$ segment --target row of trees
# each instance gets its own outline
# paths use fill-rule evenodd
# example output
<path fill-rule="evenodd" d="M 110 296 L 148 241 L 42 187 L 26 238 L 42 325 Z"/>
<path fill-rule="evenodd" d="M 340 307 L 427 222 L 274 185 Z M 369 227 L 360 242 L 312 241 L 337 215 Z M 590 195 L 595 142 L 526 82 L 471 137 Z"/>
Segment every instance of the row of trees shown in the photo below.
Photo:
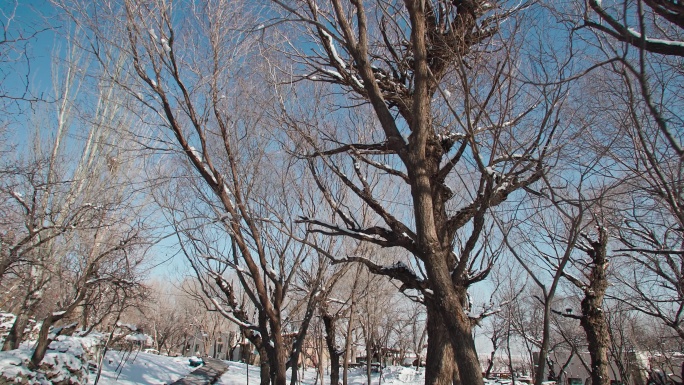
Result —
<path fill-rule="evenodd" d="M 330 357 L 343 357 L 334 339 L 335 320 L 354 313 L 356 280 L 346 298 L 336 296 L 358 266 L 390 279 L 400 291 L 425 306 L 428 344 L 426 384 L 481 384 L 483 380 L 472 328 L 520 299 L 492 296 L 492 302 L 473 306 L 470 295 L 493 288 L 490 272 L 504 262 L 519 265 L 535 288 L 535 298 L 542 306 L 535 384 L 543 382 L 559 291 L 579 296 L 579 311 L 564 315 L 582 326 L 591 356 L 592 384 L 608 384 L 608 354 L 616 331 L 609 322 L 606 302 L 656 319 L 682 337 L 682 216 L 681 5 L 667 1 L 567 4 L 552 10 L 538 3 L 467 1 L 275 1 L 256 4 L 232 1 L 184 2 L 122 0 L 100 4 L 76 1 L 56 2 L 82 43 L 67 55 L 66 75 L 58 81 L 56 135 L 30 164 L 39 171 L 18 171 L 17 176 L 37 174 L 19 191 L 8 177 L 6 226 L 18 226 L 17 235 L 3 242 L 3 285 L 21 281 L 19 310 L 39 306 L 41 281 L 69 283 L 69 300 L 57 301 L 45 318 L 45 339 L 50 325 L 95 299 L 110 298 L 113 289 L 95 290 L 105 283 L 128 293 L 131 279 L 114 275 L 140 264 L 134 257 L 151 234 L 144 235 L 147 198 L 158 208 L 197 278 L 206 307 L 236 324 L 261 354 L 263 383 L 286 384 L 286 369 L 299 362 L 312 320 L 320 314 L 328 334 Z M 94 116 L 81 120 L 84 142 L 64 145 L 70 114 L 89 102 L 74 96 L 81 70 L 101 90 Z M 72 164 L 59 161 L 64 149 L 85 148 Z M 134 143 L 137 157 L 128 157 L 115 143 Z M 52 271 L 66 261 L 63 272 Z"/>
<path fill-rule="evenodd" d="M 137 159 L 124 151 L 130 139 L 116 128 L 122 125 L 136 126 L 132 113 L 115 103 L 122 94 L 112 86 L 88 78 L 87 69 L 91 62 L 69 39 L 64 39 L 60 62 L 52 67 L 52 90 L 44 92 L 28 82 L 35 79 L 30 66 L 35 59 L 32 45 L 44 34 L 50 34 L 55 26 L 44 25 L 35 20 L 28 21 L 18 3 L 2 5 L 3 39 L 0 43 L 3 59 L 0 98 L 3 107 L 2 134 L 2 160 L 0 167 L 0 289 L 3 293 L 0 306 L 17 315 L 2 345 L 2 350 L 17 349 L 30 332 L 37 332 L 37 339 L 29 366 L 38 369 L 52 339 L 61 332 L 74 331 L 65 325 L 75 321 L 86 333 L 106 322 L 112 322 L 116 315 L 143 298 L 144 255 L 151 242 L 148 226 L 143 219 L 149 210 L 139 190 L 140 175 L 129 171 L 139 167 Z"/>

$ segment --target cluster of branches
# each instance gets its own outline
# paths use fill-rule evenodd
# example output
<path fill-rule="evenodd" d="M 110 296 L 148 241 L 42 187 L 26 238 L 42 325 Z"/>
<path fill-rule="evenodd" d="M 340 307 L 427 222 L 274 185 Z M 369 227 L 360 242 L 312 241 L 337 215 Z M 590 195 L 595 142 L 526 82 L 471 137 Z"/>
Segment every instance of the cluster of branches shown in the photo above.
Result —
<path fill-rule="evenodd" d="M 324 321 L 331 358 L 343 356 L 334 342 L 334 321 L 345 313 L 351 326 L 355 295 L 352 289 L 349 306 L 331 307 L 330 296 L 349 262 L 397 282 L 398 289 L 426 307 L 428 383 L 483 384 L 483 378 L 472 330 L 498 306 L 473 307 L 470 293 L 504 257 L 516 262 L 539 290 L 542 322 L 535 384 L 542 383 L 551 344 L 555 293 L 563 287 L 580 295 L 580 312 L 569 315 L 586 333 L 593 384 L 606 384 L 611 330 L 604 309 L 605 297 L 656 318 L 682 336 L 682 188 L 681 109 L 681 6 L 671 1 L 640 1 L 622 6 L 592 1 L 552 13 L 528 3 L 472 1 L 271 1 L 264 11 L 246 3 L 215 0 L 202 3 L 120 0 L 94 10 L 89 2 L 61 2 L 60 6 L 85 33 L 83 49 L 97 61 L 102 82 L 123 93 L 121 103 L 151 129 L 136 136 L 158 168 L 152 195 L 176 234 L 179 247 L 197 278 L 205 307 L 236 324 L 262 355 L 261 383 L 285 384 L 288 366 L 294 383 L 309 327 L 318 312 Z M 2 246 L 8 271 L 40 263 L 24 263 L 59 239 L 87 239 L 74 229 L 93 230 L 96 247 L 103 210 L 43 196 L 73 182 L 52 177 L 56 156 L 49 156 L 45 168 L 31 192 L 38 200 L 68 208 L 68 215 L 58 215 L 41 206 L 36 210 L 9 186 L 8 212 L 42 217 L 30 220 Z M 129 256 L 123 249 L 140 235 L 131 227 L 115 236 L 119 249 L 91 251 L 95 265 L 112 255 Z M 559 38 L 567 36 L 567 45 L 534 35 L 553 25 Z M 100 277 L 86 267 L 76 280 L 88 287 Z M 369 350 L 375 335 L 369 326 L 364 331 Z M 609 292 L 610 282 L 619 283 L 620 290 Z M 390 250 L 396 255 L 388 260 L 382 250 Z M 87 294 L 74 295 L 79 304 Z M 26 295 L 24 309 L 34 296 Z"/>
<path fill-rule="evenodd" d="M 143 295 L 143 258 L 149 242 L 143 219 L 145 213 L 140 196 L 135 193 L 135 174 L 124 175 L 123 171 L 131 169 L 135 159 L 119 154 L 114 144 L 124 142 L 126 138 L 115 131 L 116 126 L 131 124 L 131 115 L 113 103 L 116 93 L 112 87 L 96 83 L 95 93 L 79 92 L 88 80 L 76 70 L 82 63 L 77 56 L 71 56 L 68 64 L 56 67 L 55 98 L 60 102 L 42 106 L 24 120 L 25 141 L 34 145 L 7 152 L 3 160 L 0 187 L 0 286 L 5 294 L 0 305 L 17 316 L 3 344 L 3 350 L 17 349 L 31 331 L 30 320 L 41 321 L 29 367 L 39 368 L 51 341 L 55 336 L 52 326 L 70 324 L 71 328 L 59 328 L 54 331 L 75 330 L 78 324 L 83 333 L 88 333 L 103 322 L 110 320 Z M 91 102 L 95 110 L 90 116 L 74 112 Z M 51 122 L 47 116 L 57 117 Z"/>

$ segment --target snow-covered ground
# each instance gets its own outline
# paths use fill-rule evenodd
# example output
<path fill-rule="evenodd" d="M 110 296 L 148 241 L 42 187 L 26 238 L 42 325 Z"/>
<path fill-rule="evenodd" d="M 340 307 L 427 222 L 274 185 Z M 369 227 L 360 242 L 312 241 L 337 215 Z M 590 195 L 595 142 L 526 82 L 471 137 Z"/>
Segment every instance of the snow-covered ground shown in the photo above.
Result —
<path fill-rule="evenodd" d="M 187 374 L 193 369 L 188 364 L 188 357 L 168 357 L 144 353 L 130 355 L 118 373 L 116 370 L 122 358 L 122 353 L 114 351 L 108 353 L 103 366 L 102 375 L 99 384 L 104 385 L 112 385 L 116 384 L 127 385 L 154 385 L 167 384 Z M 217 385 L 242 385 L 259 383 L 259 366 L 246 366 L 242 363 L 227 361 L 230 369 L 218 380 Z M 420 385 L 424 384 L 423 374 L 416 372 L 414 368 L 394 367 L 388 367 L 383 372 L 382 384 L 395 385 Z M 351 369 L 349 379 L 349 385 L 366 385 L 366 380 L 365 372 L 361 369 Z M 316 370 L 309 369 L 304 372 L 301 385 L 312 385 L 316 383 Z M 380 383 L 380 373 L 372 373 L 372 385 Z M 325 384 L 329 383 L 328 373 L 326 373 Z"/>
<path fill-rule="evenodd" d="M 0 353 L 0 383 L 39 385 L 45 385 L 58 383 L 68 385 L 78 385 L 93 384 L 96 376 L 95 361 L 102 339 L 101 335 L 94 333 L 87 337 L 60 336 L 52 343 L 38 371 L 31 371 L 27 365 L 33 350 L 34 341 L 27 341 L 18 349 Z M 188 374 L 193 370 L 187 357 L 174 358 L 134 351 L 130 353 L 109 350 L 102 364 L 102 371 L 99 385 L 158 385 L 170 383 Z"/>
<path fill-rule="evenodd" d="M 189 362 L 187 357 L 169 357 L 145 353 L 142 352 L 138 353 L 126 354 L 122 352 L 114 351 L 109 351 L 106 356 L 103 362 L 102 374 L 98 384 L 105 385 L 112 385 L 116 384 L 125 385 L 153 385 L 168 384 L 186 375 L 195 368 L 189 367 Z M 94 375 L 91 375 L 91 379 L 94 379 Z"/>
<path fill-rule="evenodd" d="M 380 383 L 391 385 L 423 385 L 424 381 L 423 372 L 418 373 L 414 368 L 396 367 L 388 367 L 383 370 L 382 381 L 379 373 L 372 373 L 371 383 L 374 385 Z M 229 370 L 222 376 L 217 385 L 247 385 L 247 366 L 242 363 L 228 361 L 229 366 Z M 349 375 L 349 385 L 363 385 L 367 384 L 367 380 L 366 375 L 363 369 L 358 368 L 356 369 L 351 369 Z M 312 385 L 316 383 L 316 371 L 313 369 L 307 369 L 300 381 L 302 385 Z M 259 384 L 259 366 L 249 366 L 249 384 Z M 327 372 L 323 381 L 328 385 L 329 379 Z M 288 371 L 288 379 L 290 373 Z"/>
<path fill-rule="evenodd" d="M 87 383 L 88 371 L 88 359 L 99 342 L 99 336 L 95 334 L 87 337 L 70 337 L 60 336 L 50 344 L 50 348 L 41 362 L 39 372 L 28 369 L 27 364 L 33 352 L 33 341 L 22 343 L 19 349 L 0 352 L 0 382 L 5 381 L 18 384 L 51 384 L 60 383 L 74 385 Z"/>
<path fill-rule="evenodd" d="M 84 361 L 93 356 L 88 352 L 96 345 L 97 337 L 58 337 L 58 341 L 53 342 L 39 373 L 30 371 L 25 367 L 31 352 L 30 344 L 26 343 L 19 349 L 7 352 L 0 352 L 0 376 L 12 383 L 43 385 L 57 382 L 66 384 L 81 385 L 94 383 L 96 374 L 94 370 L 88 370 L 88 364 Z M 131 352 L 108 351 L 102 365 L 102 371 L 99 385 L 157 385 L 168 384 L 190 373 L 194 368 L 190 367 L 188 357 L 171 357 L 135 351 Z M 411 367 L 394 366 L 385 368 L 382 373 L 373 373 L 371 377 L 371 385 L 381 384 L 394 385 L 424 385 L 424 369 L 417 371 Z M 246 365 L 238 362 L 226 361 L 229 367 L 227 372 L 218 380 L 217 385 L 243 385 L 259 383 L 259 367 Z M 349 385 L 367 385 L 366 371 L 361 368 L 350 369 L 349 378 Z M 316 370 L 308 369 L 300 372 L 301 385 L 313 385 L 318 383 Z M 329 384 L 329 374 L 325 373 L 324 383 Z M 488 384 L 499 384 L 508 382 L 487 381 Z"/>

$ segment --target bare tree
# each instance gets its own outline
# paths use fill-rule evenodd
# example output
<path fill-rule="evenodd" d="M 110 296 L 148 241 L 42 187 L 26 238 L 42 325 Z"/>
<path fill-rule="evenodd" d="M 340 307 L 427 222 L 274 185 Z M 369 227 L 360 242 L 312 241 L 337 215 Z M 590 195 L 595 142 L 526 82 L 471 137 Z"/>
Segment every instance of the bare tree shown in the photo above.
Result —
<path fill-rule="evenodd" d="M 186 300 L 186 295 L 181 289 L 186 286 L 181 283 L 181 288 L 177 288 L 165 281 L 155 281 L 148 284 L 150 293 L 145 302 L 141 303 L 133 314 L 127 314 L 125 320 L 139 326 L 152 337 L 157 351 L 172 355 L 173 352 L 184 353 L 184 338 L 191 333 L 192 326 L 195 322 L 192 318 L 192 314 L 200 314 L 206 310 L 195 304 L 193 299 Z M 227 330 L 219 330 L 223 332 Z"/>
<path fill-rule="evenodd" d="M 497 361 L 502 362 L 508 361 L 509 370 L 513 374 L 512 361 L 512 348 L 519 354 L 520 348 L 513 347 L 515 335 L 513 324 L 515 320 L 513 315 L 515 306 L 524 301 L 519 298 L 525 290 L 527 280 L 521 279 L 523 273 L 518 266 L 508 263 L 501 263 L 493 269 L 492 280 L 495 285 L 491 300 L 496 304 L 496 308 L 489 309 L 491 315 L 481 322 L 482 332 L 490 341 L 492 348 L 484 373 L 485 378 L 490 378 L 492 371 L 496 369 L 501 369 L 501 365 L 497 367 Z M 497 356 L 505 348 L 504 356 L 508 356 L 507 361 Z"/>
<path fill-rule="evenodd" d="M 149 146 L 161 160 L 175 162 L 165 191 L 157 197 L 176 233 L 181 247 L 199 281 L 209 308 L 236 323 L 261 353 L 262 383 L 285 384 L 288 358 L 297 353 L 306 334 L 308 321 L 300 323 L 294 345 L 285 336 L 289 321 L 290 293 L 300 269 L 311 249 L 296 241 L 306 236 L 291 219 L 301 214 L 302 197 L 290 193 L 302 173 L 279 148 L 282 137 L 268 126 L 263 113 L 272 96 L 261 86 L 264 74 L 249 64 L 258 46 L 258 33 L 249 33 L 252 21 L 249 4 L 224 0 L 172 4 L 161 0 L 150 3 L 122 0 L 103 7 L 104 12 L 92 13 L 88 2 L 63 4 L 65 9 L 90 32 L 92 52 L 102 64 L 104 75 L 138 100 L 129 107 L 159 126 L 151 134 L 154 140 Z M 111 76 L 119 62 L 135 75 L 121 82 Z M 315 298 L 313 289 L 307 298 L 306 318 L 313 318 Z M 256 314 L 249 314 L 243 298 L 254 307 Z"/>
<path fill-rule="evenodd" d="M 333 276 L 322 286 L 327 289 L 320 295 L 320 301 L 318 308 L 325 333 L 325 340 L 326 346 L 330 360 L 330 381 L 331 385 L 338 385 L 340 382 L 340 370 L 342 366 L 345 370 L 345 375 L 347 366 L 346 353 L 346 349 L 338 344 L 338 321 L 345 316 L 349 317 L 350 324 L 357 296 L 357 290 L 361 276 L 360 272 L 351 270 L 348 266 L 344 266 L 335 272 Z M 343 287 L 348 285 L 350 292 L 347 296 L 343 291 Z M 346 341 L 350 340 L 352 336 L 347 336 Z M 351 285 L 347 280 L 352 279 Z M 345 358 L 345 362 L 340 361 Z M 353 274 L 353 278 L 349 276 Z"/>
<path fill-rule="evenodd" d="M 78 49 L 70 48 L 66 63 L 55 72 L 55 85 L 58 104 L 38 110 L 39 114 L 55 113 L 56 118 L 51 125 L 43 126 L 32 135 L 33 147 L 25 149 L 24 158 L 18 159 L 13 177 L 6 179 L 3 190 L 13 217 L 21 220 L 20 225 L 6 231 L 3 237 L 3 282 L 18 282 L 17 290 L 24 299 L 17 311 L 17 319 L 2 349 L 15 349 L 23 338 L 24 328 L 29 317 L 42 318 L 42 324 L 29 366 L 35 369 L 39 367 L 50 343 L 51 328 L 59 322 L 72 319 L 78 309 L 90 307 L 97 300 L 123 306 L 129 297 L 135 296 L 140 286 L 141 265 L 148 244 L 144 223 L 140 218 L 145 211 L 144 200 L 135 191 L 131 183 L 135 173 L 124 175 L 107 168 L 107 161 L 116 150 L 112 145 L 116 142 L 125 143 L 126 138 L 112 130 L 117 124 L 130 124 L 130 117 L 115 106 L 112 99 L 117 96 L 111 87 L 96 82 L 91 92 L 78 92 L 87 79 L 76 69 L 82 64 Z M 76 101 L 83 103 L 91 102 L 96 106 L 91 116 L 75 112 Z M 121 159 L 129 167 L 134 168 L 135 158 Z M 80 320 L 89 320 L 87 315 Z"/>
<path fill-rule="evenodd" d="M 606 153 L 615 163 L 614 169 L 623 180 L 622 219 L 616 236 L 623 245 L 617 250 L 630 254 L 633 269 L 625 269 L 618 277 L 623 285 L 630 289 L 621 298 L 643 313 L 657 318 L 683 336 L 681 315 L 684 304 L 681 283 L 682 256 L 680 252 L 683 240 L 682 185 L 681 177 L 684 152 L 681 147 L 682 135 L 681 128 L 682 88 L 681 58 L 683 53 L 682 18 L 684 11 L 679 3 L 667 1 L 606 2 L 590 1 L 581 7 L 584 12 L 574 17 L 593 34 L 586 41 L 597 48 L 596 53 L 614 60 L 593 88 L 597 90 L 592 113 L 601 117 L 601 124 L 617 138 L 604 147 Z"/>
<path fill-rule="evenodd" d="M 325 172 L 333 175 L 348 192 L 377 215 L 367 226 L 354 217 L 350 202 L 341 202 L 334 191 L 326 195 L 327 202 L 336 213 L 336 224 L 324 218 L 304 218 L 312 230 L 332 235 L 347 236 L 384 247 L 401 247 L 417 257 L 427 279 L 401 266 L 376 266 L 375 270 L 403 282 L 406 287 L 422 290 L 427 295 L 428 322 L 445 322 L 433 330 L 449 337 L 462 383 L 481 384 L 483 380 L 472 336 L 472 324 L 466 309 L 468 287 L 486 277 L 495 257 L 479 242 L 487 231 L 486 214 L 516 191 L 534 183 L 542 176 L 552 134 L 558 122 L 554 114 L 563 94 L 558 87 L 522 91 L 526 87 L 515 81 L 517 46 L 506 37 L 515 36 L 515 22 L 500 35 L 499 22 L 516 11 L 487 2 L 469 1 L 456 4 L 445 1 L 368 2 L 331 0 L 302 2 L 275 1 L 318 47 L 319 54 L 294 53 L 295 58 L 309 67 L 304 79 L 334 84 L 352 99 L 368 103 L 369 109 L 355 109 L 359 115 L 372 111 L 376 120 L 358 128 L 359 118 L 344 123 L 350 130 L 310 130 L 306 122 L 293 118 L 289 123 L 309 143 L 308 155 L 322 191 L 333 191 Z M 374 188 L 381 177 L 383 191 L 402 191 L 406 199 L 396 195 L 394 204 L 385 204 Z M 525 101 L 523 95 L 536 95 Z"/>
<path fill-rule="evenodd" d="M 521 215 L 521 223 L 512 223 L 510 230 L 505 231 L 504 239 L 512 255 L 521 265 L 542 294 L 536 299 L 543 305 L 542 320 L 542 331 L 538 358 L 535 364 L 535 384 L 539 385 L 545 380 L 544 376 L 552 337 L 552 307 L 555 301 L 555 296 L 565 272 L 566 267 L 570 262 L 574 246 L 585 225 L 582 220 L 583 213 L 578 212 L 576 217 L 569 213 L 567 221 L 553 216 L 549 216 L 546 210 L 541 210 L 538 215 Z M 517 235 L 519 241 L 510 241 L 512 229 Z M 558 242 L 559 238 L 568 243 Z M 573 211 L 574 207 L 568 208 Z"/>
<path fill-rule="evenodd" d="M 424 348 L 427 342 L 427 326 L 424 317 L 425 312 L 421 304 L 415 303 L 411 309 L 410 318 L 410 332 L 409 334 L 411 338 L 410 343 L 410 347 L 416 357 L 416 369 L 422 366 L 422 362 L 424 358 L 423 353 Z"/>

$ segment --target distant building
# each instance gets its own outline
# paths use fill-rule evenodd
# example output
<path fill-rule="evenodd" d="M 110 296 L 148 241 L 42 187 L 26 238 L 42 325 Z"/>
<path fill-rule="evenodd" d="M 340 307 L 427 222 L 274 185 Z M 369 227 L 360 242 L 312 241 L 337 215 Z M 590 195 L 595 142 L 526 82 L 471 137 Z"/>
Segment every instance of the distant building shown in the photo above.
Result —
<path fill-rule="evenodd" d="M 186 336 L 182 352 L 183 356 L 195 356 L 210 357 L 223 360 L 239 361 L 242 357 L 242 352 L 246 349 L 237 341 L 238 335 L 234 332 L 223 332 L 210 336 L 206 333 L 198 332 L 194 334 Z"/>
<path fill-rule="evenodd" d="M 668 355 L 657 354 L 655 355 L 644 352 L 628 352 L 620 362 L 611 359 L 609 366 L 609 372 L 611 384 L 618 385 L 646 385 L 650 383 L 669 385 L 675 385 L 682 384 L 682 365 L 684 361 L 684 356 L 680 353 L 675 353 Z M 591 360 L 588 352 L 573 353 L 566 350 L 555 350 L 550 352 L 545 370 L 545 378 L 557 380 L 559 385 L 584 385 L 590 383 L 590 374 Z M 533 358 L 535 363 L 539 353 L 535 353 Z"/>

